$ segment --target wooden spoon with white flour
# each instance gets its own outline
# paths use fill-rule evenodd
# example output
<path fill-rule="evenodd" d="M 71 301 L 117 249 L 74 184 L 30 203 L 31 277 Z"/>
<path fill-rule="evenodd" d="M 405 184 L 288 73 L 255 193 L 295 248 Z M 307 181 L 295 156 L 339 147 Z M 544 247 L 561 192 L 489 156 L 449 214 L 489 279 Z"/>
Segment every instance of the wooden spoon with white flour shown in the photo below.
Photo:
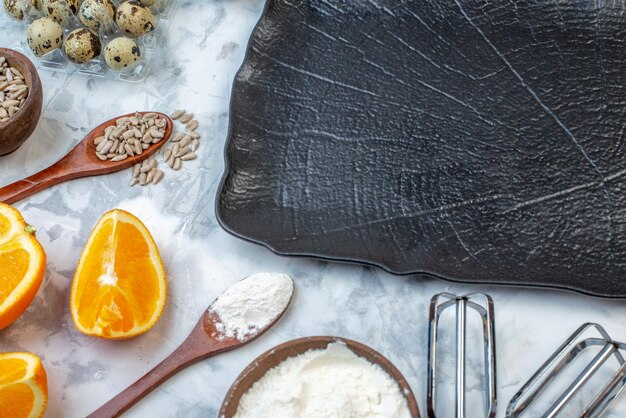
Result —
<path fill-rule="evenodd" d="M 217 354 L 237 348 L 255 339 L 274 325 L 282 316 L 291 302 L 294 291 L 293 281 L 288 275 L 280 273 L 258 273 L 236 283 L 228 289 L 209 306 L 185 341 L 170 355 L 140 379 L 88 416 L 88 418 L 105 418 L 118 417 L 168 378 L 189 365 Z"/>

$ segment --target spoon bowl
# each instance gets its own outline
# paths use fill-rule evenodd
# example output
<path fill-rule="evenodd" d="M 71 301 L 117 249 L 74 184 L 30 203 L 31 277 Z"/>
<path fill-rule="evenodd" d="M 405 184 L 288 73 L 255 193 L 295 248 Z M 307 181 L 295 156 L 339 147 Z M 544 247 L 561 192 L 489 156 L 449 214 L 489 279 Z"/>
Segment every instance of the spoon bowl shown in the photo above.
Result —
<path fill-rule="evenodd" d="M 96 147 L 93 139 L 103 135 L 106 127 L 115 124 L 117 119 L 134 116 L 134 113 L 118 116 L 99 125 L 90 132 L 66 155 L 53 165 L 25 179 L 0 188 L 0 202 L 10 204 L 32 195 L 44 189 L 72 179 L 103 174 L 107 174 L 125 169 L 145 160 L 155 153 L 167 142 L 173 131 L 173 122 L 167 115 L 157 112 L 138 112 L 141 114 L 154 113 L 167 121 L 163 138 L 157 144 L 152 144 L 141 154 L 128 157 L 121 161 L 114 162 L 110 160 L 103 161 L 96 157 Z"/>

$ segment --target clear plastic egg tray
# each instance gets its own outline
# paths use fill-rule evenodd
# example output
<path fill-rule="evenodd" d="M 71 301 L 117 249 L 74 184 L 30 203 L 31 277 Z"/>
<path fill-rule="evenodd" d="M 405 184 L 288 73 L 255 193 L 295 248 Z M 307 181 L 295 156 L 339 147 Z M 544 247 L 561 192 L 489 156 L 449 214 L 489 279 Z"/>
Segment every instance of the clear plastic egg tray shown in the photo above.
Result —
<path fill-rule="evenodd" d="M 146 77 L 155 63 L 158 52 L 166 47 L 166 35 L 170 24 L 177 7 L 178 0 L 156 0 L 152 6 L 148 7 L 154 15 L 156 22 L 156 26 L 154 30 L 137 38 L 132 38 L 137 44 L 141 53 L 141 58 L 131 67 L 121 70 L 113 70 L 106 65 L 104 58 L 104 50 L 109 41 L 120 36 L 128 36 L 121 31 L 114 22 L 103 26 L 98 34 L 101 41 L 101 54 L 85 64 L 74 63 L 67 58 L 62 47 L 54 50 L 40 57 L 34 55 L 27 43 L 27 33 L 29 24 L 34 20 L 45 16 L 44 12 L 31 6 L 25 9 L 25 18 L 21 21 L 14 20 L 6 12 L 5 15 L 14 21 L 16 29 L 23 33 L 23 40 L 9 47 L 28 56 L 38 68 L 69 74 L 78 74 L 92 77 L 134 82 L 139 82 Z M 65 40 L 68 34 L 75 29 L 84 27 L 77 16 L 72 15 L 61 24 Z M 116 7 L 124 1 L 121 0 L 112 0 Z"/>

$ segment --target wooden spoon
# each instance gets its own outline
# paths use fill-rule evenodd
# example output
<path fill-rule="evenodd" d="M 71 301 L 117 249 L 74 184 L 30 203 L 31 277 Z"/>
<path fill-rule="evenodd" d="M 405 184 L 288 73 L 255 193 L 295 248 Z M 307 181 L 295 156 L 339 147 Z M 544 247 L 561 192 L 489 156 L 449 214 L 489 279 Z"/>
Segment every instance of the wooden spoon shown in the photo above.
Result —
<path fill-rule="evenodd" d="M 288 301 L 268 325 L 240 339 L 224 336 L 217 326 L 220 321 L 219 317 L 213 313 L 211 308 L 217 300 L 212 303 L 201 317 L 185 341 L 159 364 L 134 383 L 88 416 L 87 418 L 109 418 L 118 417 L 163 382 L 182 369 L 194 363 L 212 356 L 218 354 L 235 349 L 253 340 L 271 328 L 282 316 L 291 302 L 293 295 L 293 287 Z"/>
<path fill-rule="evenodd" d="M 141 154 L 129 157 L 122 161 L 114 162 L 100 160 L 96 155 L 96 147 L 93 142 L 96 137 L 104 135 L 105 128 L 110 125 L 114 125 L 118 118 L 134 116 L 135 112 L 114 118 L 103 123 L 95 128 L 63 158 L 51 166 L 27 178 L 0 188 L 0 202 L 10 204 L 32 195 L 44 189 L 66 181 L 78 178 L 111 173 L 128 168 L 146 159 L 155 153 L 169 138 L 173 129 L 173 122 L 167 115 L 157 112 L 139 112 L 143 113 L 155 113 L 167 121 L 164 136 L 160 142 L 153 144 Z"/>

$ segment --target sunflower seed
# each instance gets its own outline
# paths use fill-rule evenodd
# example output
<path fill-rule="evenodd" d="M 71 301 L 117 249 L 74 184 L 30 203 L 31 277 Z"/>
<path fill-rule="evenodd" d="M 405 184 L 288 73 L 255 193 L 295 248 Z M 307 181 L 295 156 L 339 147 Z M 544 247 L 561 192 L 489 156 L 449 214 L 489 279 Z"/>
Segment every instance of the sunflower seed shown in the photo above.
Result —
<path fill-rule="evenodd" d="M 10 106 L 8 109 L 9 116 L 12 116 L 19 108 L 16 106 Z"/>
<path fill-rule="evenodd" d="M 184 161 L 193 160 L 197 158 L 195 153 L 191 152 L 188 153 L 180 157 L 180 159 Z"/>
<path fill-rule="evenodd" d="M 196 151 L 198 149 L 200 142 L 198 139 L 194 139 L 191 144 L 191 149 L 192 151 Z"/>
<path fill-rule="evenodd" d="M 176 155 L 176 157 L 181 157 L 186 154 L 190 152 L 191 151 L 189 147 L 182 147 L 178 152 Z"/>
<path fill-rule="evenodd" d="M 137 138 L 141 138 L 143 135 L 141 131 L 141 130 L 136 127 L 133 129 L 134 137 Z"/>
<path fill-rule="evenodd" d="M 171 141 L 174 142 L 178 142 L 182 140 L 186 135 L 185 133 L 181 132 L 177 132 L 173 137 Z"/>
<path fill-rule="evenodd" d="M 156 171 L 153 178 L 153 184 L 157 184 L 162 180 L 164 176 L 164 172 L 160 170 L 156 170 Z"/>
<path fill-rule="evenodd" d="M 105 140 L 104 136 L 99 136 L 95 138 L 94 139 L 94 145 L 98 146 L 101 142 Z"/>
<path fill-rule="evenodd" d="M 164 134 L 156 129 L 153 128 L 148 131 L 148 132 L 152 137 L 153 138 L 163 138 Z"/>
<path fill-rule="evenodd" d="M 6 69 L 5 72 L 5 74 L 7 81 L 11 82 L 13 79 L 13 75 L 10 69 Z"/>
<path fill-rule="evenodd" d="M 180 141 L 180 147 L 186 147 L 192 141 L 191 137 L 187 135 Z"/>
<path fill-rule="evenodd" d="M 11 72 L 16 76 L 19 77 L 24 78 L 20 71 L 19 71 L 14 67 L 10 67 Z"/>
<path fill-rule="evenodd" d="M 140 169 L 142 164 L 140 163 L 138 163 L 133 166 L 133 177 L 137 177 L 140 173 Z"/>
<path fill-rule="evenodd" d="M 172 149 L 172 155 L 176 155 L 180 149 L 180 145 L 181 144 L 178 143 L 174 144 L 174 145 Z"/>
<path fill-rule="evenodd" d="M 140 121 L 138 116 L 134 116 L 130 118 L 129 119 L 130 123 L 135 126 L 139 125 Z"/>
<path fill-rule="evenodd" d="M 172 168 L 175 170 L 180 170 L 181 166 L 182 168 L 182 163 L 180 158 L 176 158 L 175 160 Z"/>
<path fill-rule="evenodd" d="M 113 130 L 111 134 L 111 137 L 116 139 L 120 137 L 126 130 L 126 127 L 124 126 L 119 126 Z"/>
<path fill-rule="evenodd" d="M 106 156 L 108 159 L 111 159 L 117 156 L 119 156 L 115 153 L 107 153 Z"/>
<path fill-rule="evenodd" d="M 198 126 L 198 121 L 194 119 L 187 123 L 186 126 L 189 131 L 194 131 Z"/>
<path fill-rule="evenodd" d="M 186 110 L 179 109 L 181 110 L 176 110 L 175 112 L 171 114 L 171 119 L 175 120 L 179 118 L 184 115 L 185 111 Z"/>
<path fill-rule="evenodd" d="M 113 146 L 113 142 L 109 141 L 107 141 L 103 144 L 105 145 L 99 150 L 97 149 L 101 154 L 105 154 L 109 152 L 109 151 Z"/>
<path fill-rule="evenodd" d="M 145 173 L 141 173 L 139 176 L 139 181 L 140 185 L 144 186 L 146 183 L 147 178 L 147 174 Z"/>
<path fill-rule="evenodd" d="M 194 130 L 195 131 L 188 132 L 188 134 L 191 138 L 195 139 L 199 139 L 200 138 L 200 134 Z"/>
<path fill-rule="evenodd" d="M 140 170 L 140 173 L 149 172 L 150 170 L 154 168 L 155 165 L 156 165 L 156 160 L 152 160 L 155 162 L 155 164 L 154 166 L 148 162 L 151 160 L 146 160 L 142 166 Z"/>
<path fill-rule="evenodd" d="M 124 149 L 127 154 L 132 157 L 133 155 L 134 157 L 134 152 L 132 148 L 129 144 L 124 144 Z"/>
<path fill-rule="evenodd" d="M 149 131 L 145 133 L 142 138 L 141 141 L 145 143 L 151 143 L 153 138 L 152 137 Z"/>
<path fill-rule="evenodd" d="M 185 113 L 184 115 L 179 118 L 179 120 L 180 122 L 185 124 L 191 120 L 193 118 L 194 114 L 192 113 Z"/>
<path fill-rule="evenodd" d="M 133 178 L 132 178 L 130 182 L 130 186 L 133 186 L 137 184 L 138 182 L 139 184 L 139 178 L 135 177 Z"/>
<path fill-rule="evenodd" d="M 107 159 L 106 155 L 101 155 L 103 154 L 96 153 L 96 156 L 101 160 L 106 161 Z"/>
<path fill-rule="evenodd" d="M 140 144 L 136 143 L 135 144 L 133 148 L 135 152 L 136 155 L 141 155 L 143 153 L 143 149 Z"/>
<path fill-rule="evenodd" d="M 6 100 L 2 103 L 2 107 L 7 108 L 14 106 L 20 105 L 18 100 Z"/>
<path fill-rule="evenodd" d="M 163 157 L 164 160 L 167 161 L 171 155 L 171 149 L 169 148 L 164 148 Z"/>
<path fill-rule="evenodd" d="M 153 179 L 156 172 L 156 168 L 152 168 L 149 172 L 147 172 L 146 182 L 147 184 L 151 183 Z"/>
<path fill-rule="evenodd" d="M 173 168 L 174 164 L 176 159 L 174 155 L 172 154 L 167 161 L 168 166 L 171 168 Z"/>
<path fill-rule="evenodd" d="M 128 157 L 127 154 L 121 154 L 116 156 L 111 159 L 112 162 L 122 161 L 126 159 Z"/>
<path fill-rule="evenodd" d="M 144 144 L 141 144 L 142 149 L 145 150 L 149 148 L 150 144 L 142 143 Z"/>
<path fill-rule="evenodd" d="M 151 112 L 143 115 L 143 120 L 149 120 L 153 119 L 157 117 L 157 114 L 152 112 Z"/>

